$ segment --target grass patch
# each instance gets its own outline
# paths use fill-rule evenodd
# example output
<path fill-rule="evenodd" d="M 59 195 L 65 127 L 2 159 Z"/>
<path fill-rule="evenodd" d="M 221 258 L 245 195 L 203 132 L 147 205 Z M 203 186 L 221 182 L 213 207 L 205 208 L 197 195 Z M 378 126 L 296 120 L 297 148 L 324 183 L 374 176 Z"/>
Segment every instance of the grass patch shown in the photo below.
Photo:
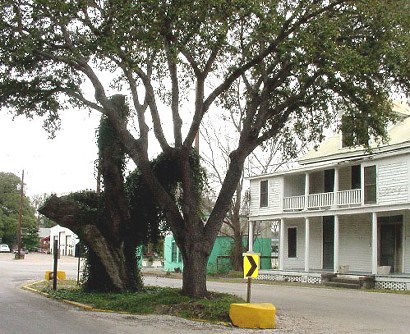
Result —
<path fill-rule="evenodd" d="M 164 314 L 173 315 L 188 319 L 206 320 L 212 322 L 229 322 L 229 309 L 231 303 L 240 303 L 245 302 L 241 298 L 228 294 L 217 293 L 211 292 L 207 298 L 192 298 L 182 295 L 179 289 L 158 287 L 146 287 L 143 292 L 133 293 L 95 293 L 85 292 L 76 285 L 75 281 L 59 281 L 57 290 L 53 291 L 50 282 L 37 282 L 32 287 L 43 292 L 56 299 L 63 299 L 77 302 L 89 305 L 97 309 L 109 310 L 116 312 L 124 312 L 134 314 Z"/>

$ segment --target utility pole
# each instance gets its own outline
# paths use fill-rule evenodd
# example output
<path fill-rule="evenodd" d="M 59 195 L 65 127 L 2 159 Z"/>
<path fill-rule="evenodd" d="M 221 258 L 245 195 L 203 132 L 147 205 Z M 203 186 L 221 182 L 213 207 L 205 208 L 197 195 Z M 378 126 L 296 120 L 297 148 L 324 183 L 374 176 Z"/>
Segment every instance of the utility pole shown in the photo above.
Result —
<path fill-rule="evenodd" d="M 23 204 L 24 188 L 23 190 L 24 184 L 24 171 L 23 169 L 22 174 L 20 190 L 20 201 L 19 212 L 18 231 L 18 248 L 17 253 L 15 257 L 17 259 L 24 259 L 24 254 L 21 253 L 22 243 L 22 210 Z"/>

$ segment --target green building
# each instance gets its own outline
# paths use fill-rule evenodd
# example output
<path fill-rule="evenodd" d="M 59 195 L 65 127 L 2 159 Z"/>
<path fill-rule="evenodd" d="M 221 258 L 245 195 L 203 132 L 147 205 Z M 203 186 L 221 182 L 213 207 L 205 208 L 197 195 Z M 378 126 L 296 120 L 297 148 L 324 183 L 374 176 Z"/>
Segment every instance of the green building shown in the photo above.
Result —
<path fill-rule="evenodd" d="M 208 261 L 208 274 L 228 272 L 228 271 L 232 270 L 230 255 L 233 247 L 233 238 L 226 236 L 218 236 L 216 240 L 212 251 Z M 178 248 L 172 235 L 166 235 L 164 242 L 164 265 L 163 269 L 166 271 L 174 271 L 183 270 L 182 256 Z M 267 238 L 257 237 L 254 242 L 253 248 L 255 253 L 260 253 L 261 257 L 260 265 L 260 269 L 271 269 L 271 238 Z M 243 245 L 246 246 L 248 242 L 247 237 L 243 237 Z"/>

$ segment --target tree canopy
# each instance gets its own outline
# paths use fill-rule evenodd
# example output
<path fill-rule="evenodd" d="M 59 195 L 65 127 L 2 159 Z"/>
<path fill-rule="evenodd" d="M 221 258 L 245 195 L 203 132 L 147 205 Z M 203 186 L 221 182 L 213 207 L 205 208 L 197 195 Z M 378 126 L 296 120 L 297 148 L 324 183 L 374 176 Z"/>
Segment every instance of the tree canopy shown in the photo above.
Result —
<path fill-rule="evenodd" d="M 316 142 L 323 138 L 323 130 L 343 114 L 361 144 L 374 137 L 383 139 L 386 135 L 385 127 L 392 118 L 389 96 L 393 92 L 406 95 L 409 91 L 410 5 L 407 0 L 320 0 L 222 1 L 146 0 L 140 1 L 104 0 L 82 1 L 58 0 L 3 0 L 1 4 L 0 41 L 0 106 L 17 114 L 46 117 L 46 126 L 51 132 L 58 128 L 59 111 L 68 107 L 93 109 L 106 115 L 115 129 L 126 152 L 137 165 L 151 193 L 165 214 L 184 260 L 184 293 L 203 296 L 206 292 L 205 270 L 208 257 L 242 173 L 244 160 L 254 148 L 271 138 L 285 137 L 287 152 L 293 154 L 296 140 Z M 235 147 L 231 150 L 229 166 L 213 210 L 205 224 L 199 212 L 200 202 L 195 193 L 192 170 L 189 160 L 191 146 L 206 113 L 222 113 L 233 107 L 239 83 L 245 113 L 241 133 Z M 164 155 L 176 158 L 181 175 L 180 189 L 182 205 L 176 203 L 154 174 L 149 161 L 148 145 L 152 146 L 153 135 Z M 125 124 L 110 96 L 118 93 L 123 94 L 129 102 L 131 122 Z"/>

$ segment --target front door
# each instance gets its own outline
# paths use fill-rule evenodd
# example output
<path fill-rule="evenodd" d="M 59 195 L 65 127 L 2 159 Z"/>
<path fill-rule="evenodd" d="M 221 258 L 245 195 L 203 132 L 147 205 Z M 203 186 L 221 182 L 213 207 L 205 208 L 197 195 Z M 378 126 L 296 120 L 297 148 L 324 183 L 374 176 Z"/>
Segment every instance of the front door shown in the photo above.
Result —
<path fill-rule="evenodd" d="M 389 217 L 384 217 L 380 218 L 379 227 L 379 266 L 390 266 L 392 273 L 402 271 L 402 216 L 393 216 Z"/>
<path fill-rule="evenodd" d="M 323 219 L 323 269 L 330 270 L 334 270 L 334 216 L 324 216 Z"/>

